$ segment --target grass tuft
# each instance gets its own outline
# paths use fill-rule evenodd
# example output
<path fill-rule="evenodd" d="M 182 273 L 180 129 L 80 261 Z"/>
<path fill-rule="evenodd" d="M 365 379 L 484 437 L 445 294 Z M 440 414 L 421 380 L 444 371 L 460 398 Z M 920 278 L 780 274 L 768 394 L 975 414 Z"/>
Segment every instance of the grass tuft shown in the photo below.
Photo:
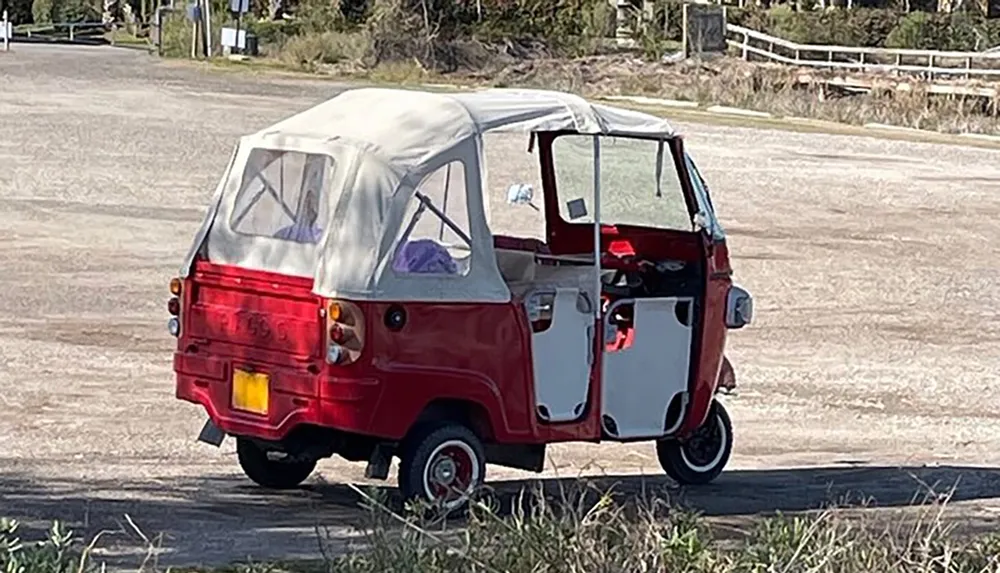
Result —
<path fill-rule="evenodd" d="M 778 514 L 758 519 L 745 530 L 725 530 L 693 511 L 668 503 L 663 496 L 646 491 L 638 498 L 621 495 L 613 489 L 599 490 L 582 481 L 549 495 L 539 487 L 511 496 L 484 494 L 472 503 L 467 516 L 457 522 L 420 504 L 393 510 L 384 489 L 361 494 L 367 515 L 359 542 L 348 554 L 325 552 L 323 560 L 309 563 L 248 563 L 217 570 L 246 573 L 440 573 L 459 571 L 470 573 L 565 573 L 588 572 L 615 573 L 995 573 L 1000 572 L 1000 534 L 963 535 L 943 516 L 951 494 L 931 496 L 891 518 L 856 507 L 834 507 L 798 515 Z M 60 524 L 54 524 L 46 539 L 32 544 L 19 540 L 16 521 L 0 521 L 0 570 L 9 573 L 91 573 L 102 569 L 89 556 L 97 541 L 83 545 Z M 148 559 L 138 566 L 139 571 L 157 571 L 157 563 Z"/>

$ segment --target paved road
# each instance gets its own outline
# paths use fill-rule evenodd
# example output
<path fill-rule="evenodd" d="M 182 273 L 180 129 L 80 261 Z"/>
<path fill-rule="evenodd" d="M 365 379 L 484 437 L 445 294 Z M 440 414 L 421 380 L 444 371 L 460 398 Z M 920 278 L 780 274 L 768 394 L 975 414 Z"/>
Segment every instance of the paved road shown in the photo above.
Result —
<path fill-rule="evenodd" d="M 351 538 L 358 499 L 342 482 L 361 483 L 363 467 L 327 460 L 306 490 L 277 495 L 249 488 L 238 472 L 230 442 L 218 451 L 193 442 L 203 414 L 172 398 L 171 341 L 165 330 L 166 285 L 184 254 L 236 138 L 333 95 L 343 88 L 332 82 L 222 72 L 164 63 L 134 51 L 20 45 L 0 57 L 0 404 L 8 414 L 0 417 L 0 513 L 19 517 L 37 531 L 49 518 L 69 519 L 83 534 L 115 529 L 104 555 L 118 564 L 135 565 L 146 545 L 125 522 L 126 513 L 149 536 L 161 534 L 163 564 L 218 563 L 236 559 L 317 555 L 317 528 L 336 550 Z M 995 417 L 999 400 L 1000 329 L 995 302 L 1000 206 L 1000 163 L 995 152 L 959 147 L 678 123 L 709 180 L 732 243 L 738 277 L 758 295 L 759 322 L 733 339 L 729 352 L 737 365 L 744 394 L 731 402 L 738 438 L 731 472 L 700 492 L 672 492 L 657 470 L 650 445 L 553 447 L 558 475 L 603 474 L 632 492 L 649 486 L 725 519 L 766 510 L 811 508 L 849 492 L 872 495 L 883 505 L 903 505 L 924 482 L 959 486 L 960 511 L 983 527 L 995 524 L 992 498 L 1000 498 L 1000 425 Z M 490 469 L 495 479 L 525 479 L 519 472 Z M 518 488 L 517 481 L 497 483 L 505 492 Z"/>

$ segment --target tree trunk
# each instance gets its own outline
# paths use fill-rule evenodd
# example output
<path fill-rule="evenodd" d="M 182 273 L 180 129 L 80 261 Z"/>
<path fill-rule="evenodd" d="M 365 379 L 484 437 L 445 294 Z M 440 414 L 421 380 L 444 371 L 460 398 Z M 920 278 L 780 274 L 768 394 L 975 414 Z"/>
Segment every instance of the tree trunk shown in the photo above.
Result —
<path fill-rule="evenodd" d="M 105 24 L 112 24 L 115 20 L 117 4 L 117 0 L 103 0 L 102 23 Z"/>

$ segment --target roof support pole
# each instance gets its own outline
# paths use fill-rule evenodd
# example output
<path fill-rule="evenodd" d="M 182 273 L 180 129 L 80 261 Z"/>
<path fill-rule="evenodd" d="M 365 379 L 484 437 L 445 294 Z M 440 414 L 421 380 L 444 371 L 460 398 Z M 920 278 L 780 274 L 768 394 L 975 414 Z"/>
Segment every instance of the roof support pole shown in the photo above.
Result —
<path fill-rule="evenodd" d="M 601 286 L 601 194 L 601 168 L 600 135 L 593 135 L 593 152 L 594 166 L 593 179 L 594 201 L 594 267 L 596 288 L 595 293 L 596 300 L 592 302 L 596 320 L 600 321 L 602 317 L 602 311 L 600 302 Z M 603 337 L 603 329 L 600 329 L 597 335 Z"/>

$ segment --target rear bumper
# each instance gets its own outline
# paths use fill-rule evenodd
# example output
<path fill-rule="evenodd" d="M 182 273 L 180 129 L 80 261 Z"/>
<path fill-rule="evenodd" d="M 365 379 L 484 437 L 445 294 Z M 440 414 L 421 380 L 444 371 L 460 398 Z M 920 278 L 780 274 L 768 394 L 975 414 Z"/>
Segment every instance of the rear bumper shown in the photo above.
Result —
<path fill-rule="evenodd" d="M 260 415 L 233 409 L 231 403 L 233 361 L 226 358 L 175 352 L 176 398 L 201 405 L 215 425 L 227 434 L 276 441 L 282 440 L 297 426 L 310 425 L 364 434 L 370 424 L 371 402 L 377 399 L 378 384 L 373 381 L 358 380 L 343 384 L 331 383 L 326 376 L 309 374 L 281 368 L 268 368 L 272 382 L 269 394 L 268 414 Z"/>

